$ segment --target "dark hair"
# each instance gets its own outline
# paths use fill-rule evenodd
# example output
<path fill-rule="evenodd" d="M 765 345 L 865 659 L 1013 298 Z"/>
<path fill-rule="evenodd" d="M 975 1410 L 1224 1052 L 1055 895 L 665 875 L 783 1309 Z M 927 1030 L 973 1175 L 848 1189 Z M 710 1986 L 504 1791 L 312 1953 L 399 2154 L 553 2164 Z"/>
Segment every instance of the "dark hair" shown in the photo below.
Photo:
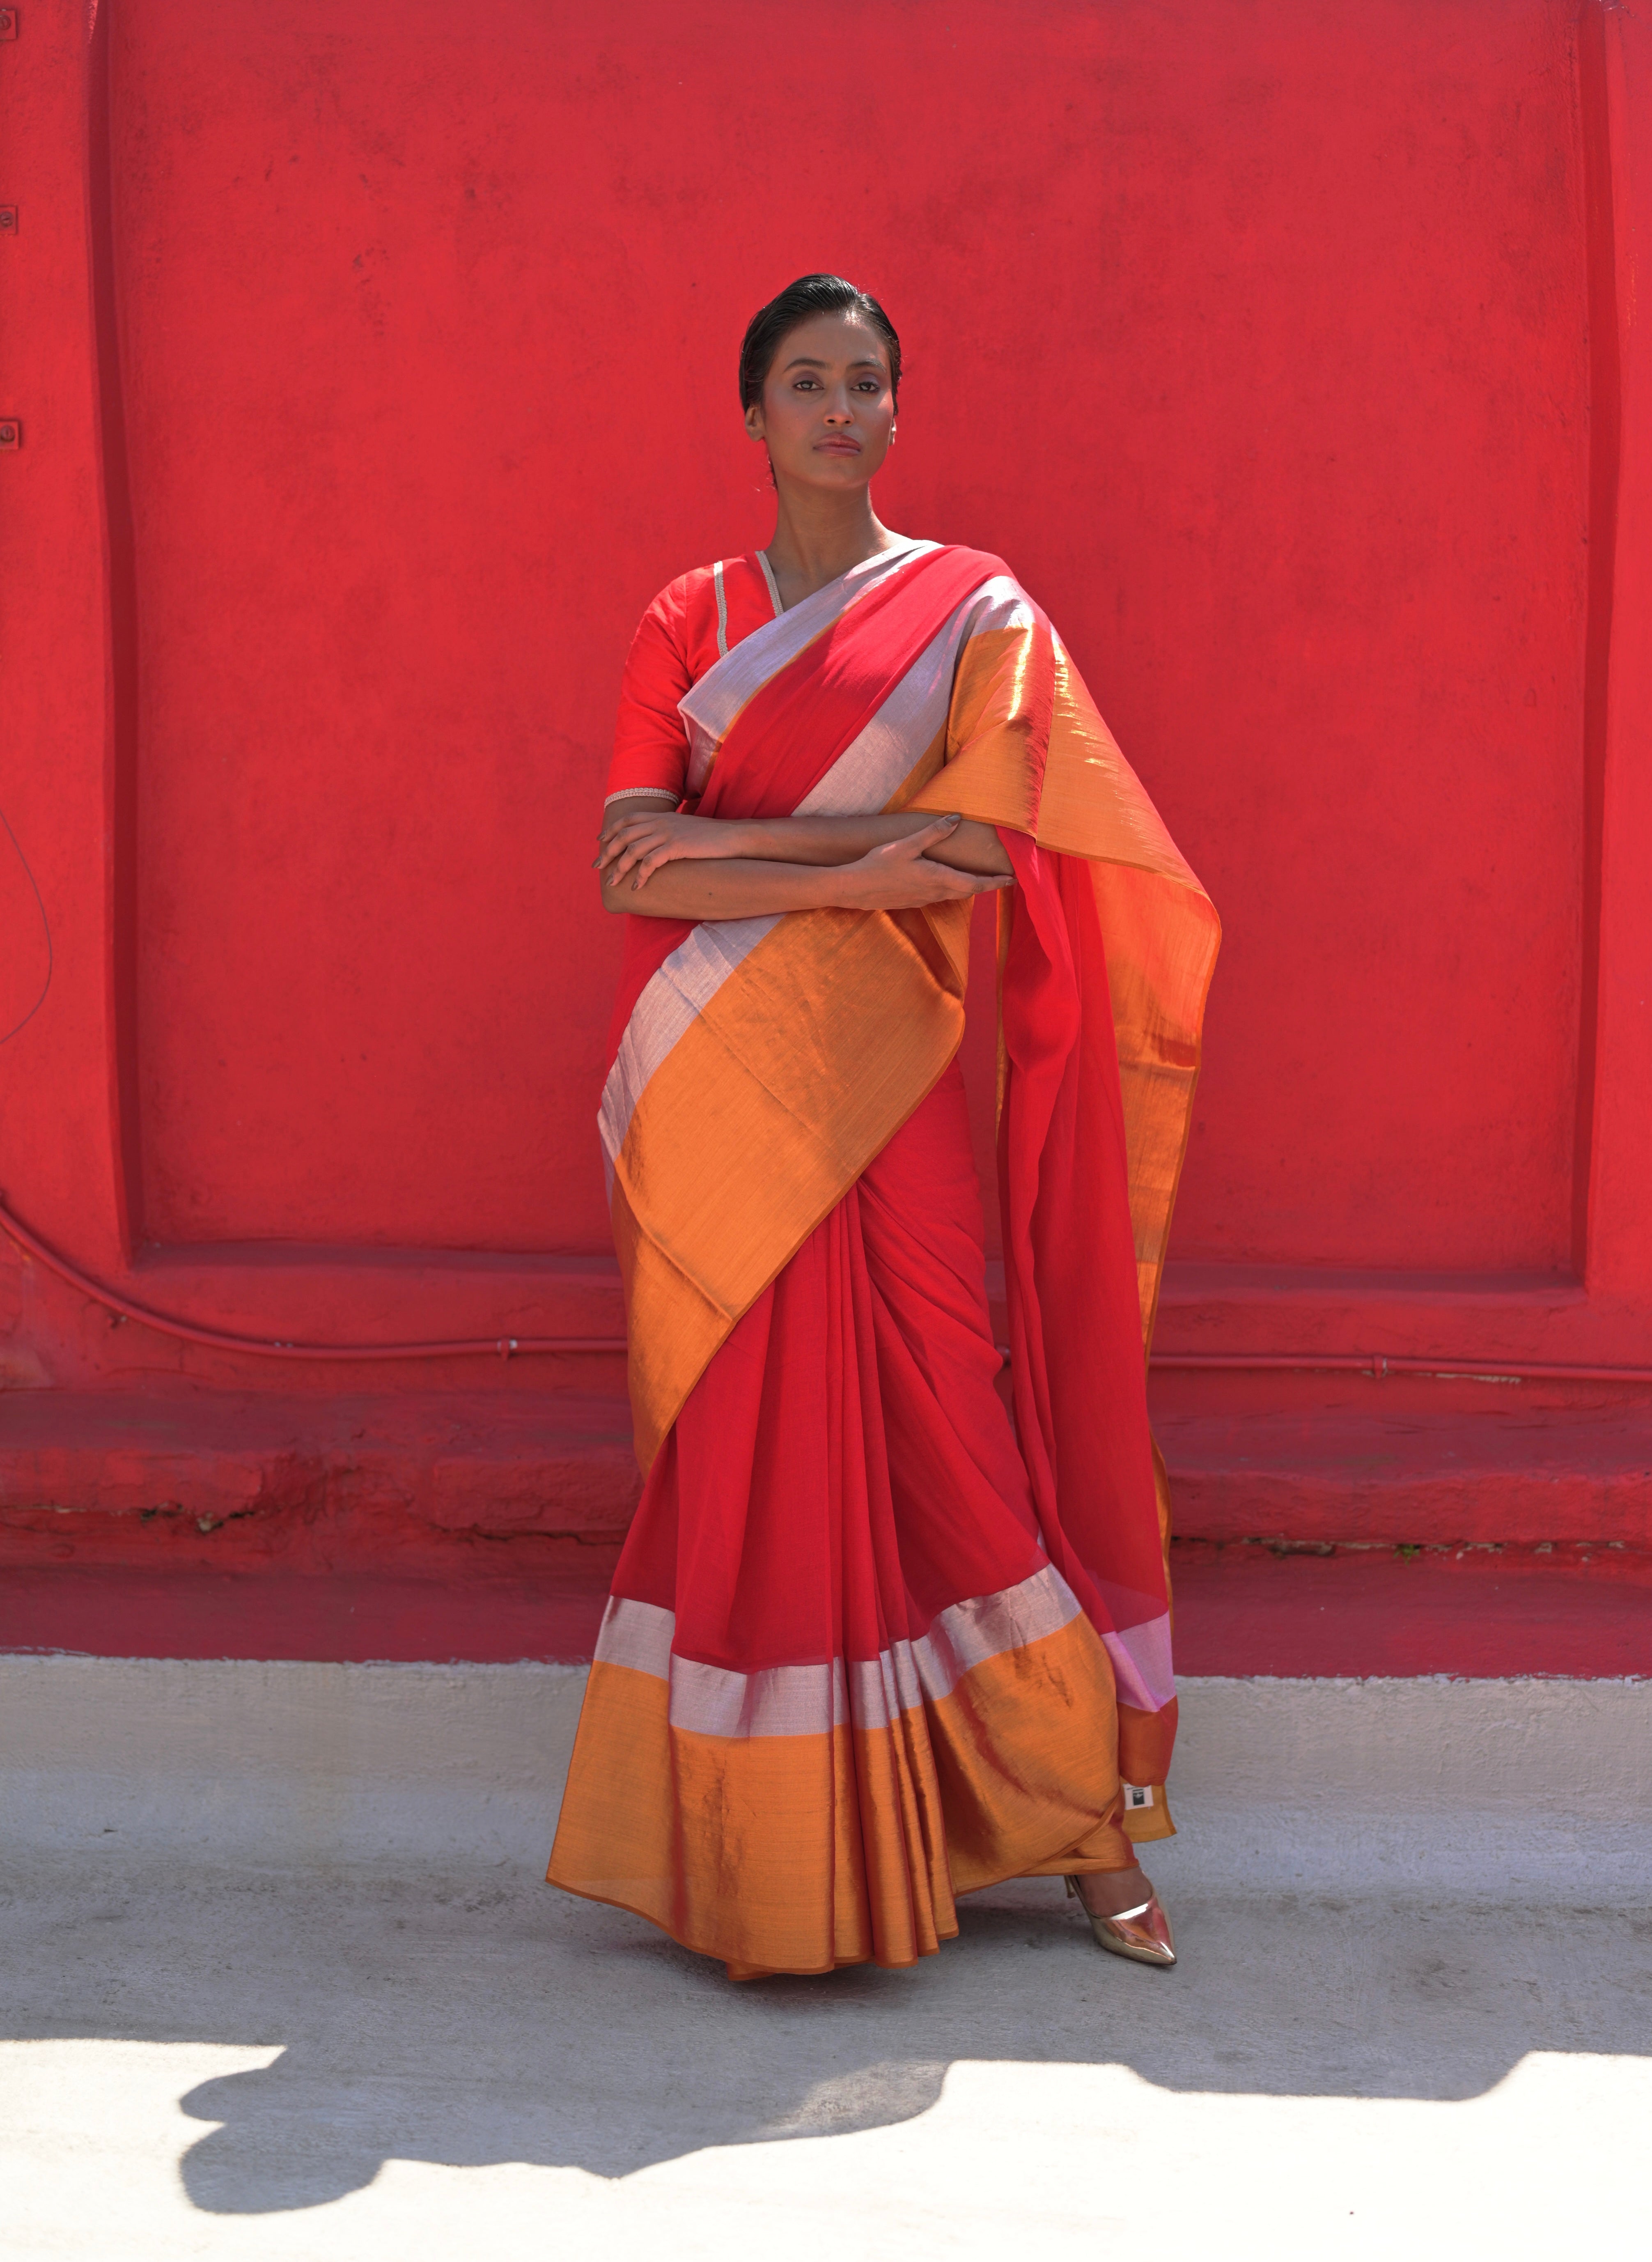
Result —
<path fill-rule="evenodd" d="M 837 276 L 816 273 L 795 280 L 754 314 L 744 333 L 739 360 L 739 389 L 743 409 L 760 401 L 765 384 L 783 339 L 801 323 L 820 313 L 849 313 L 862 316 L 879 333 L 887 350 L 893 393 L 897 400 L 901 364 L 899 335 L 878 300 Z"/>

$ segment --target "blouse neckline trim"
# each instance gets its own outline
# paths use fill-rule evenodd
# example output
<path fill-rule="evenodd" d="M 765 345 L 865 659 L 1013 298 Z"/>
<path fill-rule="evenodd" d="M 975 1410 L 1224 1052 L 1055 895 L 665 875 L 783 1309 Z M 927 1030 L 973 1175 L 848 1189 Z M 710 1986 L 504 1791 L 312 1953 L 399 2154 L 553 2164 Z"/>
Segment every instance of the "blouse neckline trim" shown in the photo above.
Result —
<path fill-rule="evenodd" d="M 911 537 L 898 537 L 889 549 L 875 552 L 810 594 L 817 595 L 880 562 L 898 555 L 906 555 L 938 547 L 936 543 Z M 782 617 L 785 613 L 776 580 L 765 550 L 752 553 L 760 567 L 770 594 L 775 619 Z"/>

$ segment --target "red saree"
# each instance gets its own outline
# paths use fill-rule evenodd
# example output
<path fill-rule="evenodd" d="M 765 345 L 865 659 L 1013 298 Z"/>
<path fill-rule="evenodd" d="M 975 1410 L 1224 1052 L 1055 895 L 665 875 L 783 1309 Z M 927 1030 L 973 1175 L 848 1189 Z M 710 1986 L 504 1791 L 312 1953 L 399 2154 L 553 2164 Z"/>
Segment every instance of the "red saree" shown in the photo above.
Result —
<path fill-rule="evenodd" d="M 900 914 L 819 912 L 693 926 L 634 919 L 600 1120 L 628 1302 L 634 1418 L 647 1482 L 604 1617 L 549 1874 L 567 1889 L 634 1909 L 737 1972 L 912 1962 L 956 1930 L 953 1895 L 1010 1875 L 1128 1867 L 1131 1840 L 1168 1833 L 1163 1788 L 1174 1727 L 1160 1489 L 1146 1417 L 1144 1353 L 1183 1140 L 1217 925 L 1044 619 L 995 558 L 916 544 L 880 556 L 735 642 L 684 695 L 690 797 L 707 816 L 948 807 L 1000 826 L 1017 880 L 1000 898 L 1002 1172 L 1015 1425 L 996 1394 L 980 1210 L 955 1054 L 962 1027 L 969 904 Z"/>

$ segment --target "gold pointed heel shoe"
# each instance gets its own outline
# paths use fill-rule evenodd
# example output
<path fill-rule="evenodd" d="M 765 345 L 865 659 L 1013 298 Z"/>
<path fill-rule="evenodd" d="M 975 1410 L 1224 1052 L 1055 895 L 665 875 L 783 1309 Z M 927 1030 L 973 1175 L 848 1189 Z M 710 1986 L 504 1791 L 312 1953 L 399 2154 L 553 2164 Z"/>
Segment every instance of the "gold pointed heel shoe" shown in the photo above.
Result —
<path fill-rule="evenodd" d="M 1064 1881 L 1069 1896 L 1079 1899 L 1098 1945 L 1116 1955 L 1166 1969 L 1175 1964 L 1177 1959 L 1168 1916 L 1153 1892 L 1138 1907 L 1109 1916 L 1095 1914 L 1084 1904 L 1076 1877 L 1068 1875 Z"/>

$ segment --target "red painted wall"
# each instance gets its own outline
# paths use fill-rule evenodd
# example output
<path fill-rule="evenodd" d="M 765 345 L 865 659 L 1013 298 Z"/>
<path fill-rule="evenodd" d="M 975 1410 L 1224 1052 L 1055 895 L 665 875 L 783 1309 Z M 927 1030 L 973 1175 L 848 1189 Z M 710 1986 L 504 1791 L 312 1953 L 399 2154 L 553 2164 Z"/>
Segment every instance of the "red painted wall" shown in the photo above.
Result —
<path fill-rule="evenodd" d="M 1652 1366 L 1646 765 L 1647 365 L 1627 317 L 1651 206 L 1652 34 L 1596 0 L 1237 0 L 843 4 L 819 24 L 743 0 L 555 4 L 101 0 L 33 0 L 0 61 L 16 234 L 0 244 L 5 399 L 25 444 L 0 459 L 1 800 L 42 888 L 56 956 L 47 1005 L 0 1056 L 0 1187 L 40 1233 L 129 1296 L 241 1332 L 353 1340 L 616 1330 L 593 1114 L 616 947 L 587 871 L 619 668 L 642 605 L 674 573 L 765 538 L 765 492 L 736 414 L 734 355 L 751 308 L 799 270 L 839 269 L 885 298 L 908 347 L 901 445 L 878 501 L 896 527 L 1001 551 L 1052 614 L 1227 924 L 1160 1349 Z M 333 1393 L 336 1368 L 258 1365 L 148 1336 L 9 1256 L 0 1259 L 0 1379 L 32 1391 L 172 1383 Z M 0 1028 L 39 990 L 42 946 L 32 895 L 0 838 Z M 1297 1383 L 1166 1380 L 1167 1412 L 1295 1405 Z M 394 1394 L 478 1386 L 476 1369 L 435 1362 L 352 1370 L 352 1387 Z M 487 1390 L 616 1387 L 615 1365 L 492 1369 Z"/>
<path fill-rule="evenodd" d="M 1214 7 L 851 10 L 837 68 L 758 34 L 771 10 L 492 4 L 456 29 L 449 8 L 227 10 L 198 0 L 112 0 L 115 245 L 137 589 L 137 1106 L 143 1239 L 598 1249 L 607 1235 L 588 1115 L 614 938 L 593 916 L 587 854 L 618 668 L 641 605 L 672 573 L 768 531 L 730 376 L 743 317 L 791 272 L 821 265 L 872 279 L 906 327 L 912 364 L 898 465 L 879 498 L 898 526 L 1001 549 L 1055 615 L 1232 929 L 1179 1246 L 1189 1256 L 1453 1269 L 1559 1268 L 1568 1262 L 1578 980 L 1588 415 L 1582 175 L 1567 13 L 1536 6 L 1362 6 L 1357 38 L 1339 11 Z"/>

